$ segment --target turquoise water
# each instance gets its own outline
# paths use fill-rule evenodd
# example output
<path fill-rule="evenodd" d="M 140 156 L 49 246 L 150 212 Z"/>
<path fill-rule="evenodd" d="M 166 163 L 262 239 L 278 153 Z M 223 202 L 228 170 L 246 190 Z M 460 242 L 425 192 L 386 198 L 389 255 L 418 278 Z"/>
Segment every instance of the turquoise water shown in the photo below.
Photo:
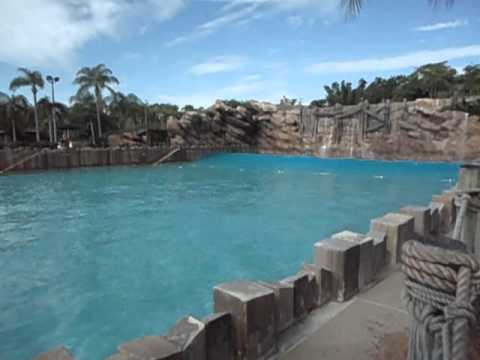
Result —
<path fill-rule="evenodd" d="M 311 260 L 313 243 L 341 230 L 367 231 L 370 219 L 408 204 L 428 204 L 433 194 L 452 186 L 458 171 L 457 165 L 407 162 L 385 162 L 243 155 L 218 155 L 193 163 L 168 165 L 156 168 L 144 167 L 123 167 L 35 173 L 0 177 L 0 360 L 30 359 L 34 354 L 61 344 L 70 348 L 79 360 L 97 360 L 111 354 L 122 341 L 148 334 L 164 333 L 179 317 L 189 313 L 202 317 L 212 310 L 211 289 L 215 284 L 240 278 L 274 280 L 296 272 L 302 262 Z"/>

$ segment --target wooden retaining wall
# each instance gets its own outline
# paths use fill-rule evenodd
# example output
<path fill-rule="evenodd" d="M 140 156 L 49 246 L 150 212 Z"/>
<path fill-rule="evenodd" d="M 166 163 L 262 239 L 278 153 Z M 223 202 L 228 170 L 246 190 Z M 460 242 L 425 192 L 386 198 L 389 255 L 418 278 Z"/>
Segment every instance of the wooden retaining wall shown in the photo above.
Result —
<path fill-rule="evenodd" d="M 113 166 L 128 165 L 146 165 L 154 163 L 173 150 L 169 147 L 132 147 L 128 148 L 84 148 L 60 150 L 55 150 L 35 148 L 13 149 L 6 149 L 0 150 L 0 174 L 5 170 L 15 166 L 10 171 L 28 171 L 37 170 L 68 169 L 82 167 Z M 193 161 L 215 153 L 226 152 L 256 152 L 256 149 L 244 147 L 205 147 L 198 146 L 194 147 L 183 147 L 164 162 L 172 162 Z"/>

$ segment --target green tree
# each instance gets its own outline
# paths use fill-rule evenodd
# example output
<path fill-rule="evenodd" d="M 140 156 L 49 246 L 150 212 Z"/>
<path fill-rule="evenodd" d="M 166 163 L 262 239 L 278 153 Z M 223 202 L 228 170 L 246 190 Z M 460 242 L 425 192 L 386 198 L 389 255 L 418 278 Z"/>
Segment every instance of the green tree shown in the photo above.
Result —
<path fill-rule="evenodd" d="M 151 110 L 155 115 L 158 118 L 167 118 L 171 116 L 178 118 L 180 118 L 181 114 L 177 105 L 167 104 L 154 104 L 150 106 Z"/>
<path fill-rule="evenodd" d="M 365 90 L 365 98 L 368 102 L 373 104 L 381 102 L 387 99 L 393 99 L 396 97 L 395 92 L 407 79 L 405 76 L 393 76 L 387 79 L 380 77 L 375 78 L 367 87 Z M 400 96 L 400 100 L 404 100 L 402 96 Z"/>
<path fill-rule="evenodd" d="M 327 100 L 325 99 L 319 99 L 317 100 L 313 100 L 310 104 L 309 106 L 312 107 L 324 107 L 328 105 Z"/>
<path fill-rule="evenodd" d="M 105 100 L 108 105 L 108 109 L 111 115 L 117 119 L 118 128 L 128 130 L 136 129 L 140 126 L 142 122 L 146 124 L 146 119 L 149 111 L 148 104 L 144 103 L 137 95 L 130 93 L 126 95 L 120 92 L 118 92 L 106 98 Z"/>
<path fill-rule="evenodd" d="M 70 124 L 73 124 L 83 128 L 88 128 L 91 138 L 91 142 L 94 146 L 96 144 L 95 137 L 95 133 L 93 124 L 95 120 L 96 116 L 96 109 L 97 109 L 95 96 L 88 92 L 83 93 L 79 94 L 78 93 L 70 98 L 70 103 L 71 105 L 68 114 L 68 119 Z"/>
<path fill-rule="evenodd" d="M 26 97 L 22 95 L 18 95 L 12 94 L 10 97 L 7 93 L 0 92 L 0 107 L 3 111 L 5 115 L 6 120 L 10 122 L 13 143 L 17 143 L 17 120 L 25 116 L 29 112 L 30 106 Z"/>
<path fill-rule="evenodd" d="M 53 136 L 56 132 L 56 129 L 53 128 L 57 122 L 56 121 L 52 123 L 51 118 L 53 112 L 55 119 L 60 119 L 68 112 L 68 108 L 65 104 L 58 102 L 52 103 L 49 97 L 45 96 L 38 101 L 39 115 L 42 119 L 46 119 L 48 126 L 49 130 L 50 142 L 53 142 Z"/>
<path fill-rule="evenodd" d="M 188 104 L 184 106 L 183 107 L 181 110 L 183 112 L 194 111 L 195 109 L 195 107 L 191 105 Z"/>
<path fill-rule="evenodd" d="M 450 67 L 447 62 L 442 62 L 440 63 L 427 64 L 418 68 L 412 75 L 418 79 L 422 89 L 426 91 L 431 98 L 437 98 L 442 93 L 450 97 L 455 80 L 456 70 Z"/>
<path fill-rule="evenodd" d="M 112 71 L 103 64 L 100 64 L 94 67 L 84 67 L 77 72 L 74 83 L 80 87 L 77 92 L 77 96 L 80 96 L 93 90 L 95 96 L 96 104 L 97 129 L 99 138 L 102 138 L 102 128 L 101 115 L 103 111 L 103 99 L 102 90 L 107 89 L 112 95 L 116 91 L 110 86 L 113 84 L 119 85 L 118 79 L 112 74 Z"/>
<path fill-rule="evenodd" d="M 480 95 L 480 65 L 478 64 L 476 65 L 469 65 L 464 68 L 464 73 L 460 77 L 463 84 L 463 90 L 466 95 Z"/>
<path fill-rule="evenodd" d="M 355 94 L 351 83 L 343 80 L 340 83 L 336 82 L 332 83 L 331 86 L 323 86 L 327 94 L 326 99 L 329 105 L 341 104 L 342 105 L 352 105 L 356 103 Z M 363 87 L 366 85 L 362 83 L 361 86 Z"/>
<path fill-rule="evenodd" d="M 13 79 L 10 84 L 10 90 L 14 92 L 21 87 L 29 86 L 31 89 L 33 95 L 34 109 L 35 130 L 36 134 L 36 141 L 40 142 L 39 122 L 38 115 L 37 100 L 37 96 L 38 90 L 44 87 L 44 80 L 42 74 L 38 71 L 32 71 L 28 69 L 24 68 L 19 68 L 18 70 L 22 75 Z"/>

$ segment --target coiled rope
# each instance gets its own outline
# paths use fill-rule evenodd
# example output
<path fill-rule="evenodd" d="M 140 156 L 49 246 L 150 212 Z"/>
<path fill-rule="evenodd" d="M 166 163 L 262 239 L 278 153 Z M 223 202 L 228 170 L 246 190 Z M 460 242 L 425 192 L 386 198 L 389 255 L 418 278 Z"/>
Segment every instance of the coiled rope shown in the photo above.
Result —
<path fill-rule="evenodd" d="M 474 256 L 455 251 L 428 245 L 415 241 L 408 241 L 403 245 L 402 258 L 402 269 L 406 276 L 404 297 L 410 318 L 410 331 L 408 360 L 460 360 L 471 359 L 475 351 L 479 355 L 480 336 L 479 327 L 480 309 L 478 305 L 480 294 L 480 266 L 479 259 Z"/>

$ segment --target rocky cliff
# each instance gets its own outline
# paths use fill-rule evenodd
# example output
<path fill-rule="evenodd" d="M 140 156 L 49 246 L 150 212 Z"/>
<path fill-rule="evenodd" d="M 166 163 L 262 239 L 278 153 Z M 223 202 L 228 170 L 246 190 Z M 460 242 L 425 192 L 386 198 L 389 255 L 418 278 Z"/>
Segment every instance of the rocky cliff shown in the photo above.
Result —
<path fill-rule="evenodd" d="M 463 112 L 447 110 L 452 107 L 452 100 L 448 99 L 437 100 L 421 99 L 413 102 L 394 103 L 386 102 L 381 104 L 371 105 L 364 103 L 354 106 L 314 107 L 283 105 L 255 102 L 232 104 L 219 101 L 206 110 L 186 112 L 180 119 L 169 118 L 167 126 L 173 145 L 202 146 L 224 146 L 239 145 L 252 147 L 261 152 L 308 154 L 319 156 L 333 156 L 367 158 L 435 160 L 453 160 L 476 159 L 480 157 L 480 117 Z"/>

